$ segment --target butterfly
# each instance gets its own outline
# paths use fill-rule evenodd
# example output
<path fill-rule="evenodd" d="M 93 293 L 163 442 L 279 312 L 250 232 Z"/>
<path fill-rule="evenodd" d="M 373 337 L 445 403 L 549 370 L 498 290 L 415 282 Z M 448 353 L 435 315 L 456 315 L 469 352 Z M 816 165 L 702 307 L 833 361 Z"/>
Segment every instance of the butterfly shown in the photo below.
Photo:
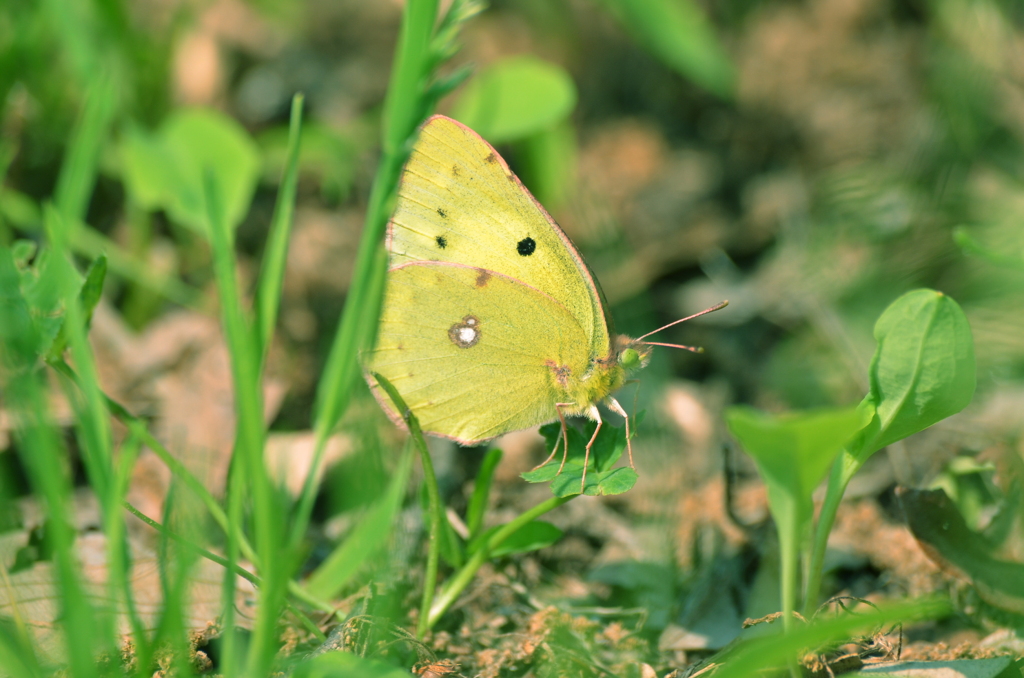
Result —
<path fill-rule="evenodd" d="M 390 418 L 400 425 L 402 417 L 371 375 L 380 374 L 392 383 L 426 432 L 470 446 L 513 431 L 560 419 L 567 455 L 566 416 L 584 415 L 598 424 L 586 448 L 582 493 L 590 450 L 602 425 L 599 402 L 625 418 L 629 442 L 628 415 L 611 394 L 648 362 L 653 345 L 688 347 L 644 341 L 653 332 L 636 339 L 614 333 L 599 284 L 577 249 L 492 147 L 470 128 L 438 114 L 422 124 L 400 180 L 396 206 L 388 228 L 389 267 L 376 347 L 364 356 L 368 383 Z M 725 302 L 691 317 L 724 307 Z"/>

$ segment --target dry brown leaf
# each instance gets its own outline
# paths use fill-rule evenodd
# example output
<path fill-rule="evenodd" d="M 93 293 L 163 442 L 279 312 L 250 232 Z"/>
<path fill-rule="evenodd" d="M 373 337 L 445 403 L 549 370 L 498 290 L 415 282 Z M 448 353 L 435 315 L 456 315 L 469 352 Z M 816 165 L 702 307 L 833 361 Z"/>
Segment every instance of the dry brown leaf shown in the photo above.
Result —
<path fill-rule="evenodd" d="M 31 636 L 40 654 L 48 661 L 59 663 L 65 659 L 65 644 L 60 631 L 61 598 L 58 594 L 53 563 L 39 560 L 27 568 L 11 573 L 18 552 L 28 544 L 29 533 L 25 531 L 0 535 L 0 615 L 22 623 Z M 216 620 L 221 612 L 221 590 L 224 574 L 222 566 L 201 558 L 196 561 L 190 576 L 189 599 L 183 607 L 183 621 L 188 631 L 200 631 Z M 132 546 L 132 564 L 129 581 L 137 612 L 144 628 L 151 631 L 157 627 L 163 608 L 160 568 L 168 560 L 159 558 L 152 551 Z M 106 536 L 97 531 L 79 535 L 74 547 L 80 561 L 83 586 L 90 603 L 99 611 L 105 609 L 109 602 Z M 245 627 L 251 626 L 256 591 L 247 580 L 236 577 L 235 601 L 238 625 Z M 122 607 L 117 612 L 117 631 L 123 635 L 129 634 L 131 626 Z"/>

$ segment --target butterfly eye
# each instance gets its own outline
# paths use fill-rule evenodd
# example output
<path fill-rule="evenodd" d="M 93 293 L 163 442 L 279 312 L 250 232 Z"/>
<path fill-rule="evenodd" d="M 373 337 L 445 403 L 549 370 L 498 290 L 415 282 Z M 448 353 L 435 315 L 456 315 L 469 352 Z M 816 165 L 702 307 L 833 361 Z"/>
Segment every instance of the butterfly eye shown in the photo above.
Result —
<path fill-rule="evenodd" d="M 619 358 L 619 362 L 625 369 L 631 369 L 639 367 L 641 363 L 641 360 L 639 352 L 631 348 L 627 348 L 620 353 Z"/>

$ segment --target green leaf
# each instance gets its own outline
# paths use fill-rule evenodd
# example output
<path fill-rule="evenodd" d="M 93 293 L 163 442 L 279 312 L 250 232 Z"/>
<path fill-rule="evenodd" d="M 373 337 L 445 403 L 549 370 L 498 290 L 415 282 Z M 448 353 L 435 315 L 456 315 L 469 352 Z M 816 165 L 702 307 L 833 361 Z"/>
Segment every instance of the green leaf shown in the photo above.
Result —
<path fill-rule="evenodd" d="M 502 450 L 495 448 L 489 448 L 486 454 L 476 478 L 472 495 L 469 501 L 466 513 L 466 521 L 470 540 L 474 539 L 480 532 L 483 522 L 483 517 L 487 507 L 494 472 L 500 462 L 503 455 Z"/>
<path fill-rule="evenodd" d="M 749 678 L 765 668 L 778 668 L 806 652 L 808 647 L 817 647 L 849 637 L 855 633 L 869 631 L 881 625 L 899 622 L 906 624 L 915 619 L 938 619 L 950 614 L 949 600 L 925 599 L 880 604 L 879 609 L 862 614 L 841 614 L 816 623 L 798 627 L 791 633 L 781 636 L 774 635 L 746 640 L 734 644 L 718 655 L 719 670 L 715 672 L 715 678 Z"/>
<path fill-rule="evenodd" d="M 876 323 L 874 333 L 878 345 L 870 369 L 870 391 L 866 399 L 876 407 L 876 415 L 849 448 L 850 453 L 862 462 L 880 448 L 902 439 L 960 411 L 970 403 L 976 387 L 975 358 L 970 327 L 960 306 L 949 297 L 933 290 L 921 289 L 904 294 L 890 305 Z"/>
<path fill-rule="evenodd" d="M 731 98 L 735 82 L 735 69 L 730 58 L 716 35 L 715 30 L 698 4 L 692 0 L 603 0 L 605 4 L 613 13 L 634 35 L 638 42 L 679 73 L 719 96 Z"/>
<path fill-rule="evenodd" d="M 42 249 L 36 257 L 33 266 L 20 270 L 20 282 L 22 293 L 27 304 L 37 332 L 37 343 L 35 349 L 37 356 L 47 355 L 55 344 L 64 321 L 63 278 L 66 271 L 79 278 L 71 284 L 81 285 L 81 277 L 68 266 L 62 266 L 51 249 Z"/>
<path fill-rule="evenodd" d="M 888 662 L 871 666 L 847 675 L 853 678 L 997 678 L 1013 661 L 1012 657 L 1004 656 L 982 659 L 972 659 L 945 661 L 922 662 Z"/>
<path fill-rule="evenodd" d="M 105 256 L 101 255 L 92 262 L 79 292 L 82 320 L 87 330 L 91 321 L 94 310 L 102 295 L 103 285 L 107 269 L 107 260 Z M 60 316 L 60 325 L 58 333 L 47 350 L 48 360 L 55 360 L 60 357 L 67 345 L 67 329 L 63 313 Z"/>
<path fill-rule="evenodd" d="M 260 160 L 256 146 L 245 130 L 234 120 L 219 112 L 199 108 L 174 111 L 164 122 L 157 134 L 150 134 L 134 128 L 127 132 L 121 146 L 121 155 L 125 184 L 130 195 L 145 209 L 165 209 L 175 221 L 205 233 L 208 211 L 204 196 L 204 173 L 210 174 L 227 223 L 232 227 L 237 226 L 245 215 L 254 192 L 260 169 Z"/>
<path fill-rule="evenodd" d="M 16 267 L 20 269 L 28 268 L 30 262 L 38 251 L 38 247 L 37 243 L 31 240 L 16 240 L 11 246 L 10 250 Z"/>
<path fill-rule="evenodd" d="M 749 407 L 737 406 L 729 409 L 726 414 L 726 421 L 730 431 L 755 461 L 762 476 L 770 488 L 774 486 L 810 501 L 811 494 L 825 476 L 835 457 L 851 437 L 866 424 L 871 415 L 870 410 L 863 406 L 792 413 L 775 417 Z"/>
<path fill-rule="evenodd" d="M 122 167 L 122 174 L 127 192 L 138 205 L 146 210 L 171 209 L 172 204 L 182 198 L 176 194 L 187 181 L 180 174 L 181 170 L 172 151 L 159 134 L 152 134 L 136 127 L 128 127 L 125 132 L 119 148 Z"/>
<path fill-rule="evenodd" d="M 551 545 L 558 541 L 564 534 L 562 530 L 550 523 L 543 521 L 534 520 L 527 523 L 507 538 L 488 555 L 492 558 L 499 557 L 511 554 L 525 553 L 541 549 Z M 496 526 L 485 531 L 466 551 L 471 554 L 490 539 L 489 538 L 503 526 Z"/>
<path fill-rule="evenodd" d="M 447 513 L 442 510 L 438 535 L 440 551 L 440 557 L 450 566 L 457 569 L 464 564 L 464 551 L 462 539 L 456 532 L 449 519 Z M 430 506 L 424 491 L 424 513 L 429 515 Z"/>
<path fill-rule="evenodd" d="M 577 98 L 576 88 L 568 73 L 557 65 L 529 56 L 520 56 L 505 59 L 492 64 L 469 81 L 453 109 L 452 117 L 464 123 L 493 144 L 522 139 L 548 129 L 569 116 L 575 106 Z"/>
<path fill-rule="evenodd" d="M 569 120 L 564 120 L 548 129 L 539 132 L 524 140 L 516 149 L 521 168 L 519 175 L 540 203 L 546 206 L 549 210 L 556 209 L 566 201 L 573 186 L 577 155 L 575 132 Z"/>
<path fill-rule="evenodd" d="M 39 336 L 28 305 L 22 293 L 20 283 L 20 277 L 11 248 L 0 246 L 0 356 L 4 361 L 6 367 L 23 367 L 31 364 L 37 356 L 37 348 L 39 344 Z"/>
<path fill-rule="evenodd" d="M 87 271 L 80 293 L 81 304 L 85 322 L 87 328 L 94 311 L 101 298 L 103 286 L 107 270 L 107 256 L 101 255 L 94 260 Z"/>
<path fill-rule="evenodd" d="M 982 598 L 991 605 L 1024 616 L 1024 564 L 995 558 L 992 545 L 986 538 L 970 529 L 959 511 L 943 490 L 916 490 L 904 489 L 899 492 L 899 499 L 909 526 L 916 539 L 932 548 L 930 552 L 969 577 Z"/>
<path fill-rule="evenodd" d="M 812 494 L 845 444 L 872 417 L 871 407 L 864 405 L 842 409 L 810 411 L 774 417 L 748 407 L 733 407 L 726 412 L 726 419 L 729 430 L 754 460 L 767 487 L 769 503 L 779 537 L 781 590 L 783 611 L 787 614 L 794 609 L 796 600 L 796 565 L 799 552 L 803 549 L 813 511 Z"/>
<path fill-rule="evenodd" d="M 953 230 L 953 238 L 956 245 L 967 255 L 980 257 L 995 265 L 1018 269 L 1024 269 L 1024 259 L 1018 254 L 1007 254 L 1003 252 L 994 250 L 980 243 L 965 227 L 961 226 Z"/>
<path fill-rule="evenodd" d="M 411 674 L 407 671 L 382 661 L 362 658 L 346 651 L 334 650 L 320 654 L 296 667 L 292 675 L 296 678 L 411 678 Z"/>
<path fill-rule="evenodd" d="M 586 484 L 582 493 L 590 496 L 622 494 L 632 488 L 638 477 L 633 468 L 612 468 L 626 449 L 624 430 L 605 422 L 592 447 L 586 477 Z M 529 482 L 550 482 L 553 494 L 558 497 L 565 497 L 580 493 L 587 442 L 592 437 L 597 422 L 587 422 L 582 433 L 573 426 L 567 427 L 569 451 L 563 468 L 561 458 L 562 443 L 558 442 L 559 453 L 550 461 L 541 467 L 522 474 L 523 478 Z M 552 450 L 559 437 L 560 423 L 553 423 L 541 427 L 540 431 L 547 441 L 547 448 Z"/>
<path fill-rule="evenodd" d="M 336 595 L 367 560 L 386 544 L 396 516 L 401 505 L 413 457 L 411 447 L 403 455 L 383 497 L 370 508 L 359 524 L 307 580 L 306 588 L 310 595 L 322 599 L 329 599 Z"/>

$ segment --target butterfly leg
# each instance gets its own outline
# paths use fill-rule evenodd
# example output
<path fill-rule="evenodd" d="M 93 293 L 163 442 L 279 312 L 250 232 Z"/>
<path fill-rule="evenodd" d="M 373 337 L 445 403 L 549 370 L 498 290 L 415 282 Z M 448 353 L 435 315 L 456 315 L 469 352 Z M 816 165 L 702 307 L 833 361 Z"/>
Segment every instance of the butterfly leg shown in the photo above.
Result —
<path fill-rule="evenodd" d="M 586 412 L 587 416 L 597 422 L 595 430 L 586 446 L 581 483 L 581 494 L 584 492 L 586 475 L 590 452 L 593 445 L 603 424 L 603 420 L 597 407 L 593 405 Z"/>
<path fill-rule="evenodd" d="M 564 465 L 567 459 L 568 449 L 567 427 L 564 415 L 561 408 L 567 406 L 571 405 L 571 403 L 556 403 L 555 407 L 560 419 L 561 425 L 560 437 L 563 442 L 563 458 L 556 476 L 560 474 L 564 468 Z M 551 455 L 552 457 L 557 449 L 557 442 L 556 445 L 553 449 Z"/>
<path fill-rule="evenodd" d="M 625 424 L 625 431 L 627 446 L 629 460 L 631 468 L 635 470 L 631 446 L 631 438 L 629 420 L 628 415 L 617 400 L 609 396 L 605 402 L 607 407 L 624 418 Z"/>
<path fill-rule="evenodd" d="M 548 464 L 554 457 L 558 449 L 559 442 L 564 442 L 563 460 L 558 472 L 560 474 L 564 465 L 568 450 L 566 421 L 560 407 L 568 406 L 570 403 L 556 403 L 555 406 L 561 422 L 561 428 L 558 436 L 550 454 L 546 459 L 531 470 L 536 470 Z"/>

